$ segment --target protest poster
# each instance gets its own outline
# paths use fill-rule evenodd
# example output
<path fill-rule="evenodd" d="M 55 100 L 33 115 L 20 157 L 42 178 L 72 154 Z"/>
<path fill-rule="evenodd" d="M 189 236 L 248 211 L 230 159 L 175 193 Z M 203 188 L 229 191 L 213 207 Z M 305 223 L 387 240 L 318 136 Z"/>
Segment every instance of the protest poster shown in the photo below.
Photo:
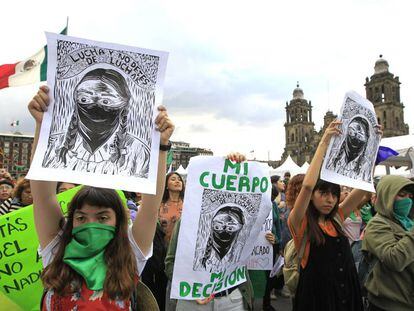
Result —
<path fill-rule="evenodd" d="M 42 259 L 38 254 L 38 250 L 39 244 L 33 218 L 33 206 L 31 205 L 0 217 L 0 303 L 0 310 L 6 306 L 11 307 L 6 310 L 20 311 L 33 310 L 39 310 L 40 300 L 43 293 L 43 287 L 40 277 L 42 270 Z M 58 194 L 57 197 L 58 201 L 64 213 L 66 213 L 68 204 L 81 186 L 80 186 Z M 126 199 L 122 192 L 118 191 L 125 205 Z"/>
<path fill-rule="evenodd" d="M 38 146 L 28 175 L 28 179 L 63 181 L 108 188 L 155 194 L 160 134 L 155 129 L 155 118 L 158 112 L 156 107 L 161 104 L 163 83 L 168 53 L 164 52 L 94 41 L 61 35 L 47 33 L 48 61 L 47 77 L 49 89 L 50 105 L 43 119 Z"/>
<path fill-rule="evenodd" d="M 381 136 L 377 133 L 378 127 L 376 114 L 372 103 L 355 92 L 351 91 L 346 93 L 338 120 L 342 121 L 340 128 L 343 134 L 333 137 L 331 140 L 322 166 L 321 175 L 321 179 L 335 183 L 372 192 L 375 192 L 373 181 L 373 170 Z"/>
<path fill-rule="evenodd" d="M 246 281 L 247 261 L 250 256 L 262 226 L 271 209 L 271 189 L 267 166 L 257 162 L 250 162 L 236 163 L 221 157 L 199 156 L 191 159 L 188 168 L 187 182 L 173 274 L 171 294 L 171 298 L 191 300 L 205 298 L 213 294 L 235 286 Z"/>
<path fill-rule="evenodd" d="M 251 254 L 248 260 L 247 265 L 248 270 L 272 270 L 273 264 L 273 247 L 271 243 L 265 238 L 266 233 L 271 232 L 273 221 L 272 212 L 271 210 L 268 216 L 262 226 L 259 234 L 256 240 Z"/>

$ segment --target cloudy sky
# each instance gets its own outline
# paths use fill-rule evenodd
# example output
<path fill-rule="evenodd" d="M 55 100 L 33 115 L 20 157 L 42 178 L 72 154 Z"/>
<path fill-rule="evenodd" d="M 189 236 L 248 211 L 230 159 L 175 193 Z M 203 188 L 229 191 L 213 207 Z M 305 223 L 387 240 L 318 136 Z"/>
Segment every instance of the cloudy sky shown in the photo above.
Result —
<path fill-rule="evenodd" d="M 402 101 L 405 105 L 405 122 L 409 124 L 411 134 L 414 129 L 414 49 L 410 33 L 414 25 L 412 17 L 413 5 L 410 1 L 383 1 L 379 0 L 351 1 L 277 1 L 231 1 L 227 0 L 191 1 L 132 1 L 125 0 L 111 1 L 25 1 L 13 0 L 2 3 L 0 64 L 17 62 L 30 56 L 46 43 L 44 31 L 58 32 L 63 28 L 69 15 L 69 35 L 100 41 L 111 42 L 170 52 L 166 75 L 163 100 L 176 124 L 173 139 L 189 142 L 194 146 L 210 148 L 218 155 L 233 151 L 240 151 L 260 159 L 280 160 L 284 145 L 285 102 L 290 100 L 297 80 L 314 107 L 313 116 L 317 130 L 321 127 L 323 116 L 328 109 L 338 113 L 346 90 L 354 90 L 365 96 L 365 77 L 373 75 L 374 64 L 381 53 L 389 63 L 391 72 L 400 77 Z M 1 132 L 11 132 L 10 123 L 14 120 L 20 120 L 20 132 L 33 133 L 34 124 L 27 112 L 27 104 L 39 86 L 29 86 L 0 90 L 0 106 L 2 110 Z"/>

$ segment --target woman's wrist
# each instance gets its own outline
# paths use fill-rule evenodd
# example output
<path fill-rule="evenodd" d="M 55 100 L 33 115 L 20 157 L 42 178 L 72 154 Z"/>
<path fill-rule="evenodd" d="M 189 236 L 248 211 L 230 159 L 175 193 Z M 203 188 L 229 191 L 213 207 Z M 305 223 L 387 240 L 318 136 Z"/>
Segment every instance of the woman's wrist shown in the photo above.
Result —
<path fill-rule="evenodd" d="M 164 140 L 160 140 L 160 146 L 159 150 L 162 151 L 169 151 L 171 148 L 171 142 L 169 140 L 165 141 Z"/>

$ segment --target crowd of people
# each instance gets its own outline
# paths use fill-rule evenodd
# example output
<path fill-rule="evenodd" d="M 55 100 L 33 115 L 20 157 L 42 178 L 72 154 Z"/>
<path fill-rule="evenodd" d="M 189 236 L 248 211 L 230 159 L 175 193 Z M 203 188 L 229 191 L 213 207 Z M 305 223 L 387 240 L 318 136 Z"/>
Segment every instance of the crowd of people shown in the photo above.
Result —
<path fill-rule="evenodd" d="M 0 173 L 0 215 L 4 215 L 34 203 L 34 217 L 44 269 L 41 278 L 45 289 L 41 305 L 44 310 L 136 310 L 136 287 L 139 282 L 146 284 L 156 299 L 160 310 L 253 310 L 256 290 L 248 274 L 246 282 L 199 300 L 175 300 L 170 298 L 171 283 L 176 259 L 176 251 L 185 191 L 185 180 L 178 172 L 166 173 L 166 152 L 160 149 L 156 195 L 126 192 L 128 211 L 114 190 L 83 186 L 69 203 L 67 215 L 63 215 L 56 198 L 57 194 L 77 186 L 71 183 L 20 179 L 16 181 L 3 169 Z M 262 295 L 262 310 L 275 310 L 271 303 L 273 296 L 291 297 L 293 310 L 318 310 L 336 311 L 368 310 L 405 311 L 414 310 L 414 211 L 413 207 L 414 181 L 400 176 L 385 176 L 375 182 L 376 194 L 328 182 L 318 178 L 330 139 L 340 133 L 338 120 L 327 127 L 306 174 L 271 176 L 273 228 L 264 236 L 273 245 L 274 263 L 283 253 L 292 238 L 297 254 L 303 248 L 303 255 L 298 256 L 298 281 L 288 289 L 282 272 L 271 277 L 268 271 L 264 272 L 265 289 Z M 49 103 L 48 88 L 42 86 L 28 107 L 36 123 L 34 151 L 38 140 L 41 121 Z M 162 105 L 155 121 L 161 136 L 161 145 L 167 145 L 175 127 Z M 236 162 L 246 161 L 245 156 L 232 152 L 227 158 Z"/>

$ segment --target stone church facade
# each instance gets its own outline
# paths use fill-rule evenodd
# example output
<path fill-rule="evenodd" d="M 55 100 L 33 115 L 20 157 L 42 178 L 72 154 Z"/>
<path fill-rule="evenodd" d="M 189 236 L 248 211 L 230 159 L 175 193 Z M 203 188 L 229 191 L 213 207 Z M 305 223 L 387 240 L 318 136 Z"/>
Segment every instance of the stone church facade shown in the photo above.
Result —
<path fill-rule="evenodd" d="M 337 117 L 331 110 L 325 114 L 323 127 L 318 131 L 315 130 L 315 125 L 312 119 L 312 106 L 311 102 L 304 98 L 304 93 L 298 83 L 293 92 L 293 97 L 286 105 L 285 139 L 286 141 L 284 152 L 280 164 L 290 155 L 293 160 L 301 167 L 305 162 L 310 162 L 327 125 Z M 395 77 L 389 70 L 388 62 L 380 55 L 380 59 L 377 60 L 374 67 L 375 73 L 369 78 L 367 77 L 365 82 L 366 94 L 367 99 L 373 103 L 379 123 L 383 126 L 384 132 L 384 137 L 405 135 L 409 133 L 409 129 L 408 125 L 404 123 L 404 106 L 400 99 L 400 86 L 399 77 Z"/>

